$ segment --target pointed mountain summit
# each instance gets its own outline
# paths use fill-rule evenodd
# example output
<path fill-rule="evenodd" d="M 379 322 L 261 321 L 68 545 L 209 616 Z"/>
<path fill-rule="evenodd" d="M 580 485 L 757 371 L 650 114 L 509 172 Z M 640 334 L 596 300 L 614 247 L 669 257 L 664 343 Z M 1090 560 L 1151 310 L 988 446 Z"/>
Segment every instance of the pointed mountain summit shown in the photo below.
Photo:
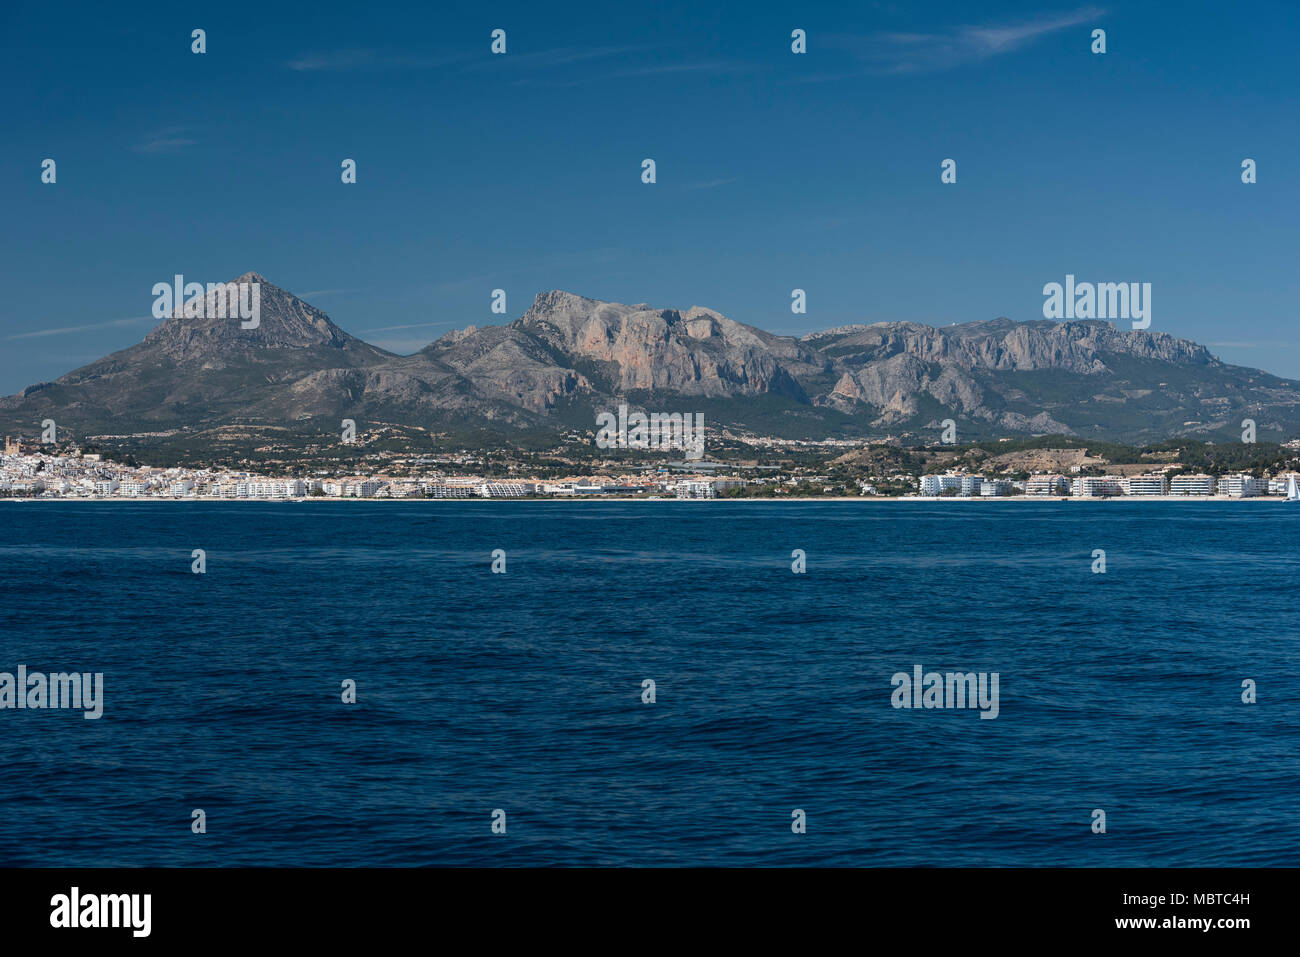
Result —
<path fill-rule="evenodd" d="M 227 288 L 209 291 L 201 300 L 202 308 L 197 310 L 192 302 L 176 306 L 172 315 L 149 333 L 143 344 L 150 344 L 172 358 L 183 359 L 229 353 L 232 347 L 284 349 L 323 347 L 364 352 L 369 360 L 387 354 L 344 332 L 321 311 L 270 282 L 256 272 L 248 272 L 223 285 Z M 256 326 L 250 316 L 251 306 L 257 310 Z"/>
<path fill-rule="evenodd" d="M 342 331 L 321 311 L 250 271 L 230 282 L 259 285 L 256 291 L 244 288 L 249 305 L 257 302 L 256 327 L 246 329 L 229 301 L 218 310 L 215 291 L 203 297 L 203 308 L 176 309 L 138 343 L 49 382 L 26 388 L 20 395 L 0 400 L 0 410 L 22 410 L 26 416 L 49 417 L 77 431 L 178 428 L 230 421 L 277 421 L 321 413 L 347 403 L 352 386 L 339 381 L 339 373 L 379 364 L 396 357 Z M 294 390 L 305 380 L 333 375 L 333 388 Z"/>

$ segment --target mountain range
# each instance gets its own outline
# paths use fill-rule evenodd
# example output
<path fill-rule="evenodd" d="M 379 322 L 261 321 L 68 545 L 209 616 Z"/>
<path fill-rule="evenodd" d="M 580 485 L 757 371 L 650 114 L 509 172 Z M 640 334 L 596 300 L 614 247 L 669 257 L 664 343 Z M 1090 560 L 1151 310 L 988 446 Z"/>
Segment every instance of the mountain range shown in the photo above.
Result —
<path fill-rule="evenodd" d="M 599 301 L 558 290 L 540 293 L 526 313 L 508 324 L 452 331 L 413 355 L 401 356 L 370 345 L 340 329 L 324 313 L 253 272 L 232 281 L 261 283 L 260 322 L 248 330 L 237 320 L 175 315 L 161 321 L 140 343 L 0 401 L 0 429 L 32 436 L 51 417 L 65 435 L 195 432 L 226 426 L 283 429 L 296 434 L 338 434 L 340 420 L 401 425 L 435 432 L 592 430 L 595 413 L 624 402 L 650 411 L 703 412 L 708 425 L 785 438 L 893 436 L 917 444 L 937 442 L 943 419 L 954 419 L 960 439 L 1056 433 L 1123 441 L 1147 441 L 1182 436 L 1240 441 L 1243 418 L 1255 419 L 1260 439 L 1289 437 L 1300 432 L 1300 386 L 1267 373 L 1222 362 L 1201 345 L 1160 332 L 1120 329 L 1107 322 L 991 319 L 944 327 L 902 322 L 843 326 L 798 337 L 774 335 L 700 306 L 682 310 Z"/>

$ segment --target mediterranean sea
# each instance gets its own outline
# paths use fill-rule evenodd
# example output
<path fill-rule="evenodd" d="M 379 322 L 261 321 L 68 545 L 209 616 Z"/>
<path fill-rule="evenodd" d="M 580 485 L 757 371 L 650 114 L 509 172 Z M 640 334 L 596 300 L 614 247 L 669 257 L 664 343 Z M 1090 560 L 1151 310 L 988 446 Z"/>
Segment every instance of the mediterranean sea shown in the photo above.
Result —
<path fill-rule="evenodd" d="M 86 721 L 78 710 L 0 708 L 0 866 L 394 865 L 1300 866 L 1300 614 L 1296 601 L 1300 509 L 1282 503 L 1148 502 L 866 502 L 495 501 L 275 503 L 0 502 L 0 672 L 103 672 L 102 718 Z M 974 708 L 894 708 L 892 675 L 924 671 L 999 674 L 999 709 L 991 721 Z M 792 573 L 793 550 L 805 552 L 806 572 Z M 505 573 L 492 573 L 493 550 L 504 550 Z M 1106 833 L 1093 833 L 1094 810 L 1105 811 Z M 204 550 L 205 573 L 192 572 L 194 549 Z M 202 809 L 207 833 L 192 832 L 194 810 Z M 505 811 L 505 834 L 491 830 L 496 810 Z M 806 834 L 791 830 L 796 809 L 806 817 Z M 1256 703 L 1243 703 L 1243 682 L 1254 682 Z"/>

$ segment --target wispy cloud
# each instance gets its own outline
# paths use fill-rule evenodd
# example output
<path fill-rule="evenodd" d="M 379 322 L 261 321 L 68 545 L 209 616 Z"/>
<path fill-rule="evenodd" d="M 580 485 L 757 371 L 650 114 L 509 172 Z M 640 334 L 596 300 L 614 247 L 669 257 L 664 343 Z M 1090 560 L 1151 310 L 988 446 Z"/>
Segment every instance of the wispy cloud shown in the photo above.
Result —
<path fill-rule="evenodd" d="M 686 190 L 704 190 L 716 188 L 736 182 L 736 178 L 721 178 L 694 183 L 683 187 Z"/>
<path fill-rule="evenodd" d="M 1021 49 L 1048 35 L 1095 20 L 1106 12 L 1102 8 L 1086 7 L 1066 13 L 1042 15 L 1031 20 L 997 25 L 976 25 L 960 26 L 936 32 L 889 32 L 860 36 L 835 35 L 820 39 L 820 45 L 847 53 L 858 61 L 857 68 L 836 73 L 826 73 L 798 78 L 792 82 L 815 82 L 871 73 L 876 74 L 914 74 L 939 72 L 979 62 Z"/>
<path fill-rule="evenodd" d="M 434 322 L 394 325 L 382 327 L 376 327 L 359 330 L 357 335 L 364 334 L 381 332 L 400 331 L 422 328 L 430 328 L 451 325 L 456 325 L 455 321 L 444 321 L 442 322 Z"/>
<path fill-rule="evenodd" d="M 304 53 L 286 63 L 288 69 L 299 72 L 329 72 L 423 70 L 447 67 L 460 67 L 467 71 L 477 71 L 507 67 L 517 70 L 534 70 L 561 67 L 577 63 L 638 53 L 650 48 L 632 46 L 575 47 L 493 56 L 485 45 L 481 55 L 459 54 L 440 56 L 415 57 L 372 49 L 341 49 Z"/>
<path fill-rule="evenodd" d="M 651 63 L 610 70 L 595 71 L 566 79 L 556 79 L 541 77 L 530 77 L 517 80 L 518 85 L 534 86 L 552 88 L 570 88 L 588 84 L 644 77 L 707 73 L 715 75 L 733 75 L 752 71 L 753 66 L 737 61 L 711 59 L 683 62 Z"/>
<path fill-rule="evenodd" d="M 188 135 L 186 127 L 174 126 L 147 134 L 141 142 L 135 144 L 130 148 L 135 152 L 145 154 L 155 154 L 176 152 L 189 146 L 196 145 L 197 141 Z"/>
<path fill-rule="evenodd" d="M 148 317 L 134 317 L 97 323 L 37 330 L 10 335 L 4 338 L 9 340 L 35 338 L 84 332 L 113 327 L 148 324 L 156 324 L 158 320 L 150 316 Z"/>
<path fill-rule="evenodd" d="M 398 71 L 403 70 L 426 70 L 467 62 L 471 59 L 465 55 L 442 57 L 415 57 L 393 54 L 371 49 L 342 49 L 301 54 L 284 65 L 290 70 L 300 72 Z"/>
<path fill-rule="evenodd" d="M 623 45 L 615 46 L 571 47 L 520 53 L 514 52 L 499 56 L 488 55 L 475 60 L 468 68 L 473 70 L 509 68 L 531 70 L 547 69 L 598 60 L 639 55 L 657 49 L 650 45 Z"/>
<path fill-rule="evenodd" d="M 286 63 L 286 69 L 298 72 L 341 72 L 432 69 L 454 67 L 460 72 L 510 71 L 517 85 L 564 88 L 618 79 L 704 72 L 733 73 L 751 68 L 733 61 L 717 60 L 691 60 L 675 62 L 657 62 L 650 56 L 664 48 L 652 45 L 614 45 L 583 47 L 565 47 L 525 52 L 511 52 L 501 56 L 491 55 L 486 45 L 481 55 L 463 54 L 441 57 L 413 57 L 369 49 L 342 49 L 304 53 Z M 562 77 L 546 76 L 551 72 L 567 73 Z M 576 75 L 570 68 L 581 68 Z"/>
<path fill-rule="evenodd" d="M 354 289 L 325 289 L 309 291 L 300 294 L 300 298 L 305 299 L 309 297 L 315 298 L 319 298 L 327 296 L 355 292 L 359 290 Z"/>
<path fill-rule="evenodd" d="M 1296 348 L 1298 343 L 1282 341 L 1225 341 L 1223 342 L 1205 342 L 1206 347 L 1244 349 L 1292 349 Z"/>

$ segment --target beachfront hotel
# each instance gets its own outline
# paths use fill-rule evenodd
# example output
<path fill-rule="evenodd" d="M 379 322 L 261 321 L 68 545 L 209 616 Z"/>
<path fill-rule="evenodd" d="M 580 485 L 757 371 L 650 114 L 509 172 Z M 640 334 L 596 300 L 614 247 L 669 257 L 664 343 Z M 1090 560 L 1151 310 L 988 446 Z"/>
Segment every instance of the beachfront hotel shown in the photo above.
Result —
<path fill-rule="evenodd" d="M 1125 482 L 1120 476 L 1110 475 L 1103 476 L 1081 476 L 1074 479 L 1071 485 L 1071 493 L 1077 497 L 1106 497 L 1117 496 L 1125 494 Z"/>
<path fill-rule="evenodd" d="M 1236 498 L 1254 497 L 1261 494 L 1267 486 L 1263 486 L 1260 480 L 1248 474 L 1236 474 L 1221 477 L 1218 481 L 1218 494 Z"/>
<path fill-rule="evenodd" d="M 1172 495 L 1213 496 L 1216 490 L 1216 479 L 1213 475 L 1201 474 L 1185 474 L 1174 476 L 1170 483 L 1170 490 Z"/>
<path fill-rule="evenodd" d="M 1150 474 L 1146 475 L 1129 476 L 1123 480 L 1125 494 L 1132 496 L 1163 496 L 1168 494 L 1169 488 L 1167 476 L 1163 474 Z"/>
<path fill-rule="evenodd" d="M 971 494 L 963 491 L 963 480 L 971 477 L 958 474 L 951 473 L 940 475 L 936 474 L 921 476 L 920 493 L 924 495 L 939 495 L 948 490 L 955 490 L 964 494 Z"/>
<path fill-rule="evenodd" d="M 1070 491 L 1070 481 L 1062 474 L 1039 474 L 1031 475 L 1026 484 L 1025 491 L 1027 495 L 1036 496 L 1068 495 Z"/>

